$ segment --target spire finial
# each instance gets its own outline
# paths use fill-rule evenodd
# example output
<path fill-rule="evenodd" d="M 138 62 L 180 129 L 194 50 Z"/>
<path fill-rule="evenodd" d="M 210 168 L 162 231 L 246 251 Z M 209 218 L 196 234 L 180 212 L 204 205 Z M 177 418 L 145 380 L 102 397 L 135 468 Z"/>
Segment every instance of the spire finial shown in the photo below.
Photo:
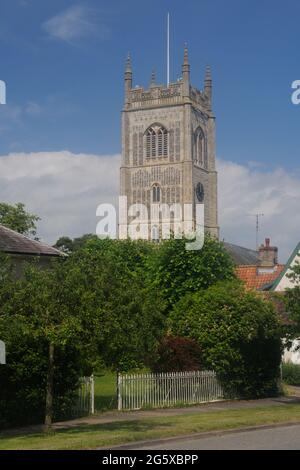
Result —
<path fill-rule="evenodd" d="M 124 73 L 125 91 L 125 106 L 129 106 L 130 102 L 130 94 L 132 87 L 132 79 L 133 77 L 131 63 L 131 58 L 129 53 L 128 53 L 126 61 L 125 74 Z"/>
<path fill-rule="evenodd" d="M 131 61 L 131 57 L 129 51 L 127 56 L 126 63 L 126 70 L 124 71 L 128 72 L 132 72 Z"/>
<path fill-rule="evenodd" d="M 211 110 L 212 100 L 212 80 L 211 69 L 209 65 L 207 65 L 206 68 L 205 72 L 204 87 L 204 92 L 208 100 L 209 109 Z"/>
<path fill-rule="evenodd" d="M 151 75 L 150 87 L 151 86 L 155 86 L 156 82 L 156 73 L 154 69 L 153 68 Z"/>
<path fill-rule="evenodd" d="M 205 77 L 205 81 L 212 81 L 211 70 L 210 66 L 208 65 L 206 66 Z"/>
<path fill-rule="evenodd" d="M 187 44 L 185 41 L 184 48 L 184 65 L 189 65 L 188 54 L 188 49 Z"/>
<path fill-rule="evenodd" d="M 184 59 L 182 67 L 183 87 L 183 95 L 187 98 L 189 98 L 190 92 L 190 68 L 188 56 L 188 50 L 187 45 L 185 42 L 184 49 Z"/>

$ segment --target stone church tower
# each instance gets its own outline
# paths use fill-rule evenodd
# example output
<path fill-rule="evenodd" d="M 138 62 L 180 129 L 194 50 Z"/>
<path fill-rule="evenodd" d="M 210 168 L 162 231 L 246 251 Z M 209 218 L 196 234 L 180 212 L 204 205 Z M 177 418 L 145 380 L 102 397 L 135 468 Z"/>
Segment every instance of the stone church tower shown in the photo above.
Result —
<path fill-rule="evenodd" d="M 204 203 L 204 220 L 205 230 L 217 238 L 219 234 L 217 211 L 217 175 L 215 167 L 215 120 L 212 110 L 212 82 L 210 68 L 206 70 L 203 92 L 190 85 L 190 69 L 187 46 L 185 47 L 181 79 L 167 86 L 155 84 L 155 73 L 152 74 L 150 86 L 147 90 L 140 87 L 133 88 L 131 60 L 127 59 L 125 75 L 125 103 L 122 115 L 122 159 L 120 173 L 120 196 L 127 196 L 128 207 L 133 204 L 144 203 L 149 209 L 151 204 L 192 204 L 191 218 L 195 218 L 195 203 Z M 132 219 L 123 216 L 119 226 L 119 238 L 127 238 L 127 225 Z M 161 238 L 161 222 L 160 218 L 158 225 L 149 227 L 149 238 Z M 158 235 L 153 235 L 153 229 L 157 230 Z"/>

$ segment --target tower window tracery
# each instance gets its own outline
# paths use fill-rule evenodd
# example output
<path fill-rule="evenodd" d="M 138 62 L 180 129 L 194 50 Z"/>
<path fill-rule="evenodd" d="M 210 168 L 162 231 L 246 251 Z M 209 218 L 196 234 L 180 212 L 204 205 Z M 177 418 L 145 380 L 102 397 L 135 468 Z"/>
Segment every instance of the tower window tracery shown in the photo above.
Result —
<path fill-rule="evenodd" d="M 203 131 L 200 127 L 198 127 L 195 132 L 194 137 L 194 157 L 195 163 L 203 167 L 206 161 L 206 157 L 205 153 L 206 153 L 205 143 L 205 139 Z"/>
<path fill-rule="evenodd" d="M 161 189 L 159 185 L 158 184 L 154 184 L 152 188 L 152 202 L 155 203 L 159 203 L 161 200 Z"/>
<path fill-rule="evenodd" d="M 149 158 L 163 157 L 168 155 L 168 133 L 166 129 L 162 126 L 158 125 L 153 125 L 147 129 L 146 134 L 146 157 Z"/>

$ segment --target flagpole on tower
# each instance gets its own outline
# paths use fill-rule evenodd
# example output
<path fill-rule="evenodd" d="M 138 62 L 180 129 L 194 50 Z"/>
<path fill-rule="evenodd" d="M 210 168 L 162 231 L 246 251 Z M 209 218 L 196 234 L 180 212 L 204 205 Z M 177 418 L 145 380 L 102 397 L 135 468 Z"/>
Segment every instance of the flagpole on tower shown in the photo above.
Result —
<path fill-rule="evenodd" d="M 168 11 L 167 18 L 167 85 L 169 88 L 170 78 L 170 15 Z"/>

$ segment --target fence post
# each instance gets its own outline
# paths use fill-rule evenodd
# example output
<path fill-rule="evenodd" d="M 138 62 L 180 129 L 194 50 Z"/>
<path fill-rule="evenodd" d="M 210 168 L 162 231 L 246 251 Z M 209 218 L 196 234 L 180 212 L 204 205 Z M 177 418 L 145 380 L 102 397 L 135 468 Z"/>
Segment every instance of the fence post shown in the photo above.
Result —
<path fill-rule="evenodd" d="M 91 391 L 90 396 L 91 394 L 90 400 L 91 398 L 91 404 L 90 408 L 91 410 L 91 414 L 94 414 L 95 412 L 95 402 L 94 395 L 95 397 L 94 390 L 94 375 L 92 374 L 90 379 L 91 383 Z"/>
<path fill-rule="evenodd" d="M 118 405 L 118 410 L 121 411 L 122 409 L 122 401 L 121 388 L 122 378 L 120 373 L 118 371 L 117 380 L 117 387 Z"/>

